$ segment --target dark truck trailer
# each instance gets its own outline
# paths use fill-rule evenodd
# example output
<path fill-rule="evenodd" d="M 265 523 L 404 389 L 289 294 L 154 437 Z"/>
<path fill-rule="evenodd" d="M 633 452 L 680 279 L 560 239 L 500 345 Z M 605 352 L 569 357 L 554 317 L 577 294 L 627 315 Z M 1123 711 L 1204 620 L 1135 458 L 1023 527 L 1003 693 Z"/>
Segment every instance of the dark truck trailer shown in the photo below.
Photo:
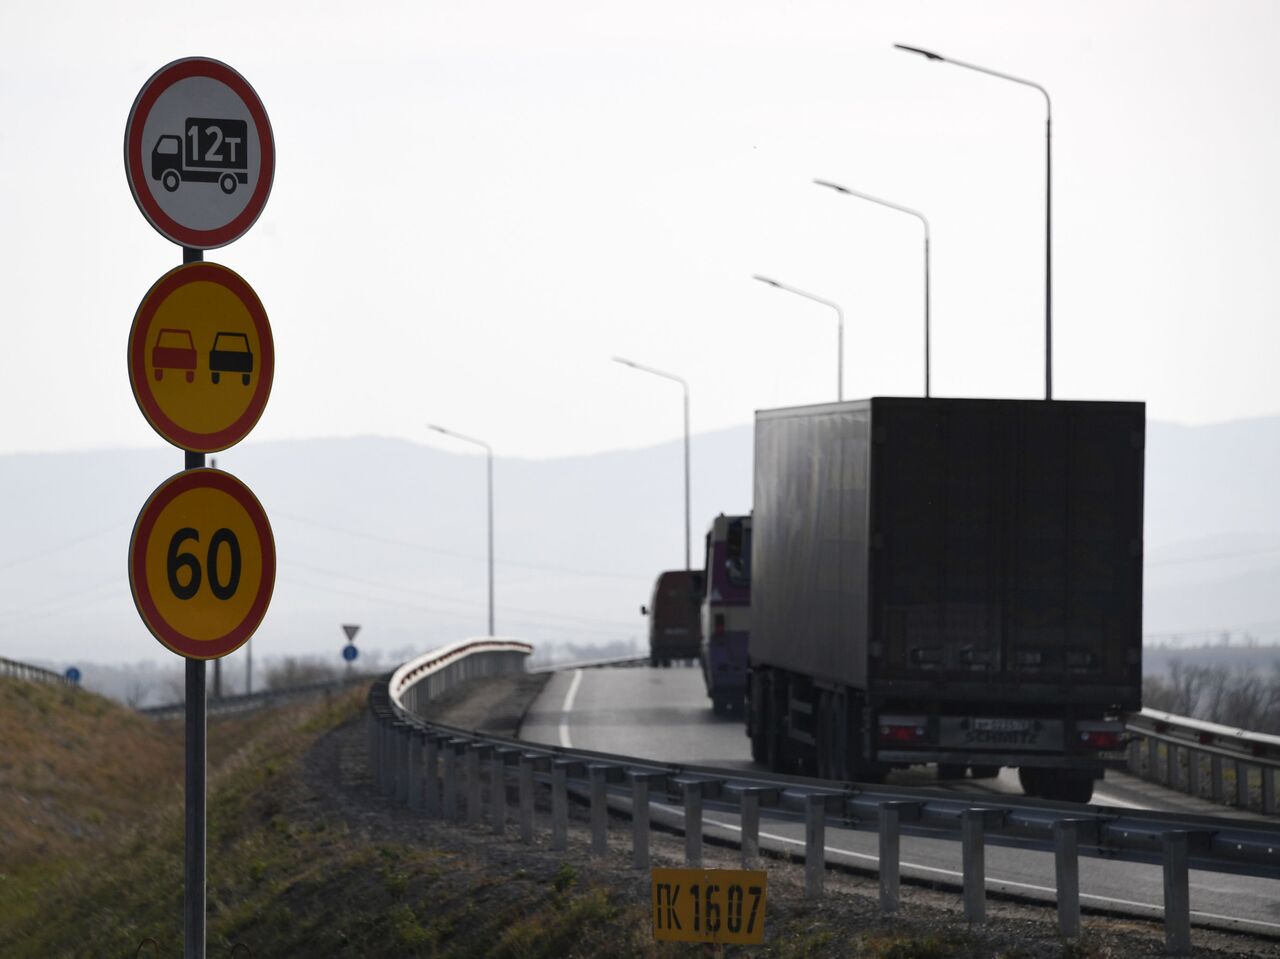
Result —
<path fill-rule="evenodd" d="M 875 780 L 891 767 L 935 762 L 943 775 L 993 776 L 1002 766 L 1016 766 L 1028 794 L 1085 802 L 1106 767 L 1122 765 L 1121 713 L 1140 708 L 1144 414 L 1143 403 L 874 398 L 856 402 L 757 412 L 755 440 L 754 508 L 747 723 L 754 758 L 776 769 L 800 769 L 829 778 Z"/>

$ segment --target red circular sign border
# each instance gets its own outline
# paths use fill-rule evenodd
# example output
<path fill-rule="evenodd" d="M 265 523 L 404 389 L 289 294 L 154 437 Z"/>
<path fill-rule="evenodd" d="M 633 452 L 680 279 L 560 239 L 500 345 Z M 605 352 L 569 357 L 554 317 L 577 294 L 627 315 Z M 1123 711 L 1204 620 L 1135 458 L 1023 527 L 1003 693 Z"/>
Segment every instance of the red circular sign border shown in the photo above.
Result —
<path fill-rule="evenodd" d="M 132 106 L 126 123 L 124 153 L 126 175 L 132 195 L 144 216 L 159 233 L 178 245 L 195 249 L 212 249 L 227 245 L 239 238 L 253 226 L 264 208 L 273 183 L 275 160 L 273 133 L 263 104 L 250 84 L 233 67 L 212 58 L 190 57 L 174 61 L 157 70 L 141 88 Z M 146 182 L 146 165 L 142 150 L 142 133 L 150 111 L 161 94 L 176 82 L 198 76 L 213 79 L 229 87 L 244 103 L 254 122 L 260 146 L 259 177 L 250 200 L 240 214 L 227 224 L 215 230 L 198 230 L 183 226 L 163 211 L 154 199 Z"/>
<path fill-rule="evenodd" d="M 260 419 L 270 395 L 274 377 L 274 343 L 268 318 L 259 298 L 246 281 L 230 268 L 212 262 L 198 261 L 173 268 L 153 284 L 138 307 L 129 334 L 127 357 L 130 384 L 136 401 L 145 418 L 162 438 L 181 449 L 207 453 L 217 452 L 231 447 L 248 435 Z M 146 344 L 153 320 L 161 304 L 180 287 L 193 282 L 213 282 L 230 291 L 245 307 L 253 320 L 259 339 L 259 374 L 254 396 L 243 414 L 230 426 L 211 434 L 200 434 L 179 426 L 160 409 L 149 389 L 146 365 Z"/>
<path fill-rule="evenodd" d="M 150 631 L 161 643 L 173 652 L 190 659 L 211 660 L 230 654 L 248 641 L 261 623 L 273 595 L 276 572 L 275 542 L 269 522 L 260 503 L 248 487 L 232 475 L 219 470 L 202 468 L 179 472 L 165 481 L 151 494 L 142 508 L 135 523 L 129 547 L 129 580 L 136 608 Z M 161 615 L 148 588 L 145 569 L 147 544 L 159 514 L 179 495 L 200 487 L 215 488 L 232 497 L 246 510 L 258 534 L 263 550 L 261 585 L 248 613 L 237 627 L 217 640 L 197 641 L 178 633 Z M 194 644 L 201 652 L 186 649 L 189 644 Z"/>

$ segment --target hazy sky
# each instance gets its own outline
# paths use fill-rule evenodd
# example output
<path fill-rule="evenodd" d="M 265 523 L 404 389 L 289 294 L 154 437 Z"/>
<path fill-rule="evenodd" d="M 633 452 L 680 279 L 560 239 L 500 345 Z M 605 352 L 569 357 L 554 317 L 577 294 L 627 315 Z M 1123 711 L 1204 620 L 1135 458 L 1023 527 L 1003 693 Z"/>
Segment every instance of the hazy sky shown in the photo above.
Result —
<path fill-rule="evenodd" d="M 922 390 L 921 232 L 916 220 L 810 185 L 819 176 L 923 210 L 933 222 L 934 395 L 1043 396 L 1044 100 L 1033 90 L 892 50 L 901 41 L 1039 81 L 1054 96 L 1056 397 L 1147 400 L 1151 418 L 1193 423 L 1280 412 L 1274 377 L 1280 101 L 1279 6 L 1269 2 L 662 2 L 427 2 L 407 3 L 9 3 L 0 8 L 0 241 L 6 334 L 0 355 L 1 451 L 161 445 L 134 405 L 125 374 L 125 339 L 140 297 L 181 255 L 142 219 L 125 184 L 121 152 L 125 116 L 141 84 L 166 61 L 195 54 L 226 60 L 254 85 L 272 118 L 278 153 L 274 192 L 260 221 L 243 239 L 208 256 L 239 271 L 259 292 L 274 325 L 278 365 L 273 396 L 252 439 L 371 433 L 449 444 L 423 429 L 429 419 L 488 439 L 504 455 L 549 456 L 652 443 L 680 433 L 679 388 L 608 362 L 616 353 L 687 377 L 698 431 L 749 421 L 753 409 L 834 398 L 836 333 L 830 310 L 750 281 L 757 271 L 841 302 L 847 315 L 845 395 L 912 394 Z"/>

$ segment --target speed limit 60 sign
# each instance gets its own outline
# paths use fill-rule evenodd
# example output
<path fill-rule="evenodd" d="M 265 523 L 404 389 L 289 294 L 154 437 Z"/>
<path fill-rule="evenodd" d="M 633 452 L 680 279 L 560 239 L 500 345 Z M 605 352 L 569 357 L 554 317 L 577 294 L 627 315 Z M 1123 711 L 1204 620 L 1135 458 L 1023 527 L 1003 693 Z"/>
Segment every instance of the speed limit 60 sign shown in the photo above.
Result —
<path fill-rule="evenodd" d="M 137 609 L 153 635 L 170 650 L 188 658 L 213 659 L 230 654 L 250 638 L 263 619 L 273 591 L 276 563 L 274 540 L 265 512 L 249 488 L 228 473 L 212 469 L 193 469 L 173 476 L 154 491 L 138 515 L 129 550 L 130 583 Z"/>

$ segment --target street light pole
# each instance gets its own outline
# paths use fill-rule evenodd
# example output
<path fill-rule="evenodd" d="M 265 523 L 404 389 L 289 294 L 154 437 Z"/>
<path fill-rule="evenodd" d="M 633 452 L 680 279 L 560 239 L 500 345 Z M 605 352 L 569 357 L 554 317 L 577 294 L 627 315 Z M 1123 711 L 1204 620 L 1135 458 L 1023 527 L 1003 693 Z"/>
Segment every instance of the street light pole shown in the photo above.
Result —
<path fill-rule="evenodd" d="M 966 62 L 943 56 L 934 52 L 902 44 L 893 44 L 898 49 L 923 56 L 930 60 L 948 63 L 1036 89 L 1043 95 L 1046 105 L 1046 189 L 1045 218 L 1045 368 L 1046 400 L 1052 400 L 1052 120 L 1051 99 L 1046 89 L 1036 82 Z"/>
<path fill-rule="evenodd" d="M 839 305 L 834 302 L 805 291 L 758 274 L 753 274 L 753 279 L 774 287 L 809 299 L 834 309 L 837 315 L 838 333 L 837 368 L 838 390 L 838 401 L 843 401 L 843 378 L 844 332 L 843 313 Z"/>
<path fill-rule="evenodd" d="M 492 637 L 495 633 L 494 606 L 494 536 L 493 483 L 493 454 L 492 447 L 484 441 L 432 424 L 428 424 L 429 429 L 468 443 L 482 447 L 486 451 L 487 461 L 487 505 L 488 575 L 488 635 Z"/>
<path fill-rule="evenodd" d="M 679 383 L 683 391 L 684 463 L 685 548 L 686 558 L 686 570 L 691 570 L 690 461 L 689 391 L 687 382 L 683 378 L 621 357 L 613 357 L 614 362 Z"/>
<path fill-rule="evenodd" d="M 930 398 L 930 347 L 931 331 L 930 308 L 930 225 L 926 217 L 919 211 L 821 179 L 813 179 L 815 184 L 832 189 L 841 193 L 863 199 L 894 210 L 912 215 L 921 221 L 924 231 L 924 313 L 925 327 L 924 336 L 925 358 L 924 364 L 925 380 L 925 397 Z"/>

